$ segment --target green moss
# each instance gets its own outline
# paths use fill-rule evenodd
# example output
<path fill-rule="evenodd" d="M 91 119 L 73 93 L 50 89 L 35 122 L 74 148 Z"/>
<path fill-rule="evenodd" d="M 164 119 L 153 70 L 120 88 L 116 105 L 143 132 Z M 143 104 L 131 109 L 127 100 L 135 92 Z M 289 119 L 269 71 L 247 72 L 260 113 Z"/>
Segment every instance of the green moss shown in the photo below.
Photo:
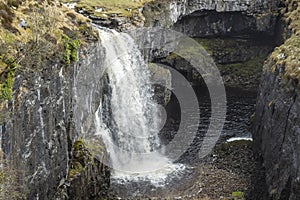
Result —
<path fill-rule="evenodd" d="M 6 67 L 4 74 L 5 78 L 6 77 L 4 82 L 2 83 L 0 83 L 0 102 L 2 102 L 6 100 L 10 100 L 12 99 L 12 95 L 13 91 L 12 88 L 14 83 L 14 79 L 15 75 L 16 66 L 13 62 L 13 64 L 9 64 L 8 67 Z"/>
<path fill-rule="evenodd" d="M 239 62 L 226 64 L 216 64 L 222 74 L 227 75 L 231 75 L 236 77 L 241 76 L 243 77 L 256 76 L 261 73 L 262 69 L 265 59 L 270 51 L 270 44 L 261 44 L 255 41 L 240 40 L 233 38 L 196 38 L 195 40 L 206 50 L 209 55 L 216 59 L 216 58 L 223 57 L 219 55 L 226 55 L 235 57 L 239 57 L 240 54 L 247 55 L 249 52 L 254 55 L 259 54 L 260 55 L 248 60 Z M 185 58 L 189 58 L 189 56 L 201 55 L 203 53 L 199 45 L 199 48 L 192 47 L 180 50 L 181 55 L 186 56 Z M 181 59 L 181 57 L 174 53 L 170 53 L 166 59 L 171 60 Z"/>
<path fill-rule="evenodd" d="M 85 148 L 85 145 L 82 139 L 78 139 L 80 140 L 75 141 L 74 145 L 73 149 L 74 147 L 74 151 L 79 151 Z"/>
<path fill-rule="evenodd" d="M 229 73 L 236 76 L 241 76 L 248 77 L 252 75 L 256 75 L 261 73 L 266 56 L 267 55 L 262 55 L 252 59 L 251 59 L 245 62 L 237 63 L 222 65 L 218 65 L 218 67 L 220 71 L 224 71 L 227 73 Z"/>
<path fill-rule="evenodd" d="M 235 140 L 237 141 L 228 142 L 223 144 L 218 148 L 228 149 L 238 147 L 248 146 L 252 146 L 252 141 L 248 140 Z M 218 149 L 217 147 L 216 149 Z"/>
<path fill-rule="evenodd" d="M 235 191 L 237 192 L 232 192 L 232 197 L 235 199 L 243 199 L 244 197 L 244 193 L 239 191 Z"/>
<path fill-rule="evenodd" d="M 65 51 L 64 58 L 65 63 L 68 65 L 72 62 L 76 62 L 78 59 L 77 55 L 77 51 L 80 46 L 81 42 L 79 39 L 74 39 L 74 40 L 68 37 L 67 35 L 63 34 L 62 35 L 62 39 L 63 37 Z"/>
<path fill-rule="evenodd" d="M 71 168 L 69 172 L 68 177 L 71 178 L 77 175 L 77 174 L 81 174 L 80 173 L 84 168 L 81 163 L 74 161 L 72 161 L 71 166 Z"/>
<path fill-rule="evenodd" d="M 300 2 L 296 0 L 292 0 L 290 1 L 283 1 L 286 5 L 288 12 L 284 13 L 284 19 L 289 26 L 292 33 L 292 36 L 285 41 L 284 44 L 279 47 L 277 47 L 270 57 L 269 62 L 267 66 L 271 67 L 271 71 L 275 73 L 277 66 L 284 68 L 280 75 L 286 85 L 290 80 L 298 80 L 298 87 L 300 91 L 300 57 L 299 59 L 300 51 Z"/>
<path fill-rule="evenodd" d="M 80 174 L 83 169 L 84 171 L 85 166 L 92 161 L 92 157 L 83 140 L 82 139 L 78 139 L 80 140 L 75 141 L 73 145 L 73 155 L 72 157 L 71 164 L 69 172 L 68 177 L 71 178 L 78 174 Z"/>
<path fill-rule="evenodd" d="M 232 55 L 248 54 L 248 52 L 259 52 L 260 55 L 266 57 L 267 55 L 270 51 L 270 43 L 267 41 L 264 43 L 260 41 L 251 40 L 247 40 L 232 38 L 196 38 L 192 39 L 194 40 L 200 45 L 199 48 L 195 48 L 195 46 L 194 46 L 190 48 L 181 49 L 180 52 L 184 55 L 188 55 L 191 53 L 199 53 L 203 47 L 205 49 L 207 53 L 211 55 L 213 57 L 217 56 L 219 54 L 229 55 L 234 54 Z M 171 53 L 168 58 L 169 59 L 175 59 L 179 57 L 179 56 L 173 53 Z"/>
<path fill-rule="evenodd" d="M 50 60 L 55 61 L 59 60 L 64 61 L 67 65 L 78 60 L 77 52 L 79 47 L 98 37 L 90 24 L 88 19 L 66 8 L 56 1 L 30 1 L 10 0 L 0 2 L 0 10 L 4 11 L 0 13 L 0 99 L 0 103 L 6 100 L 11 100 L 13 92 L 12 89 L 16 69 L 19 69 L 23 73 L 34 70 L 38 72 L 42 68 L 44 62 Z M 24 19 L 27 23 L 29 27 L 19 27 L 19 19 Z M 66 31 L 66 35 L 61 36 Z"/>
<path fill-rule="evenodd" d="M 212 39 L 206 38 L 194 38 L 199 44 L 205 48 L 207 52 L 211 54 L 214 52 L 218 51 L 229 52 L 233 52 L 237 51 L 237 46 L 242 46 L 242 44 L 238 43 L 237 40 L 229 38 L 210 38 Z"/>
<path fill-rule="evenodd" d="M 6 180 L 6 175 L 4 171 L 0 170 L 0 184 L 3 184 Z"/>
<path fill-rule="evenodd" d="M 177 52 L 181 55 L 179 56 L 178 54 L 174 53 L 170 53 L 167 57 L 167 59 L 171 60 L 180 59 L 182 58 L 180 57 L 184 57 L 186 59 L 193 58 L 197 55 L 203 55 L 203 47 L 194 45 L 188 48 L 178 49 L 177 48 Z"/>

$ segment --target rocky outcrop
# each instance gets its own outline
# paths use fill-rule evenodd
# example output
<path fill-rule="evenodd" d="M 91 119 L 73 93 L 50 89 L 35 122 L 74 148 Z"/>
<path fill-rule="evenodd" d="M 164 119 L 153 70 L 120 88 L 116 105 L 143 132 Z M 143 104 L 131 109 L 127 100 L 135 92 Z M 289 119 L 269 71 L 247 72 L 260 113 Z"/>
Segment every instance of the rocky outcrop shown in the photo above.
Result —
<path fill-rule="evenodd" d="M 274 199 L 300 199 L 300 176 L 299 172 L 300 160 L 299 156 L 300 154 L 299 141 L 300 125 L 299 116 L 300 103 L 299 92 L 294 81 L 290 81 L 286 87 L 281 76 L 283 66 L 277 65 L 275 71 L 273 72 L 268 69 L 262 77 L 262 81 L 258 98 L 253 131 L 254 144 L 257 156 L 263 160 L 263 165 L 266 170 L 266 183 L 267 181 L 269 195 Z"/>
<path fill-rule="evenodd" d="M 70 171 L 73 143 L 78 137 L 85 138 L 87 130 L 92 126 L 90 118 L 77 118 L 74 116 L 84 110 L 81 106 L 82 102 L 97 95 L 92 94 L 88 96 L 79 95 L 77 92 L 82 90 L 77 85 L 81 85 L 93 87 L 100 86 L 95 81 L 92 86 L 88 84 L 89 78 L 81 68 L 86 69 L 93 70 L 95 76 L 100 73 L 103 53 L 100 43 L 90 44 L 80 52 L 80 61 L 74 65 L 65 66 L 60 64 L 59 60 L 43 63 L 40 70 L 32 71 L 21 73 L 15 78 L 13 101 L 9 107 L 11 112 L 10 117 L 2 127 L 2 148 L 6 159 L 11 161 L 11 167 L 15 168 L 18 173 L 18 179 L 23 192 L 28 199 L 52 199 L 58 188 L 67 178 Z M 103 181 L 106 185 L 109 177 L 107 170 L 101 163 L 101 159 L 94 159 L 94 165 L 87 165 L 86 169 L 73 180 L 68 183 L 72 184 L 68 186 L 74 195 L 74 188 L 81 188 L 77 192 L 85 191 L 85 194 L 89 193 L 89 197 L 98 194 L 101 189 L 105 190 L 108 188 L 94 188 L 93 192 L 89 184 L 82 185 L 82 183 L 88 183 L 88 180 L 93 179 L 93 181 Z M 87 104 L 88 109 L 92 112 L 90 108 L 98 106 L 95 104 Z M 101 179 L 101 172 L 106 177 Z M 97 174 L 95 177 L 90 174 Z M 92 87 L 90 91 L 94 91 Z"/>
<path fill-rule="evenodd" d="M 148 3 L 144 8 L 143 12 L 145 16 L 147 26 L 153 26 L 160 25 L 168 27 L 172 27 L 176 23 L 180 21 L 177 29 L 182 32 L 189 33 L 194 36 L 198 30 L 203 35 L 214 35 L 218 32 L 223 34 L 228 32 L 237 31 L 242 31 L 239 29 L 253 29 L 254 31 L 263 32 L 270 31 L 274 26 L 274 21 L 276 18 L 277 5 L 278 1 L 271 0 L 253 1 L 246 0 L 234 1 L 224 1 L 218 0 L 214 1 L 206 0 L 180 0 L 178 1 L 170 0 L 168 1 L 160 1 Z M 190 16 L 192 20 L 188 22 L 183 18 L 186 16 Z M 222 15 L 228 15 L 229 13 L 234 14 L 226 17 Z M 193 33 L 189 32 L 193 30 Z M 198 32 L 197 36 L 199 36 Z"/>
<path fill-rule="evenodd" d="M 274 44 L 272 40 L 250 39 L 222 38 L 209 38 L 211 39 L 203 38 L 194 40 L 199 43 L 199 49 L 201 45 L 214 60 L 223 78 L 224 83 L 226 86 L 235 87 L 246 89 L 257 89 L 260 81 L 262 68 L 264 61 L 273 48 Z M 159 61 L 172 67 L 184 74 L 189 81 L 195 84 L 204 84 L 203 79 L 191 65 L 187 60 L 175 54 L 171 54 L 165 58 L 159 60 Z M 188 51 L 193 52 L 193 48 L 185 50 Z"/>
<path fill-rule="evenodd" d="M 65 181 L 61 181 L 57 192 L 55 196 L 55 200 L 65 200 L 69 199 L 76 200 L 85 200 L 96 199 L 100 197 L 105 198 L 109 195 L 107 192 L 109 188 L 110 180 L 110 169 L 102 163 L 97 159 L 93 157 L 86 145 L 82 140 L 77 140 L 74 144 L 71 161 L 70 168 L 67 179 Z M 102 153 L 102 159 L 105 155 L 105 152 Z"/>
<path fill-rule="evenodd" d="M 138 27 L 143 27 L 145 18 L 142 13 L 142 9 L 144 1 L 130 1 L 110 2 L 108 1 L 104 2 L 100 1 L 94 2 L 96 1 L 91 1 L 79 0 L 75 2 L 70 0 L 71 1 L 61 1 L 68 7 L 75 10 L 85 16 L 91 19 L 93 23 L 98 25 L 102 27 L 105 27 L 121 31 L 132 29 Z M 72 3 L 65 3 L 70 2 Z"/>
<path fill-rule="evenodd" d="M 275 49 L 264 68 L 257 104 L 256 112 L 253 127 L 254 149 L 257 157 L 261 159 L 263 165 L 266 170 L 266 182 L 268 186 L 268 191 L 269 195 L 272 199 L 279 200 L 288 199 L 293 200 L 300 199 L 300 140 L 299 136 L 300 132 L 300 124 L 299 117 L 300 103 L 299 88 L 300 72 L 298 56 L 300 51 L 299 40 L 299 19 L 300 7 L 298 1 L 285 1 L 285 6 L 282 11 L 283 15 L 283 24 L 285 24 L 282 29 L 289 28 L 284 32 L 283 36 L 290 36 L 289 33 L 293 33 L 291 37 L 287 39 L 283 45 Z"/>
<path fill-rule="evenodd" d="M 156 1 L 145 4 L 143 12 L 146 19 L 145 26 L 164 26 L 185 34 L 190 37 L 199 38 L 197 42 L 206 49 L 213 58 L 219 69 L 226 85 L 232 87 L 238 87 L 257 90 L 262 70 L 263 62 L 274 47 L 274 43 L 275 29 L 277 28 L 278 12 L 278 2 L 269 0 L 259 1 L 220 1 L 189 0 L 171 1 Z M 172 54 L 164 58 L 160 55 L 153 58 L 174 68 L 184 74 L 189 81 L 195 84 L 203 84 L 202 78 L 185 59 Z"/>

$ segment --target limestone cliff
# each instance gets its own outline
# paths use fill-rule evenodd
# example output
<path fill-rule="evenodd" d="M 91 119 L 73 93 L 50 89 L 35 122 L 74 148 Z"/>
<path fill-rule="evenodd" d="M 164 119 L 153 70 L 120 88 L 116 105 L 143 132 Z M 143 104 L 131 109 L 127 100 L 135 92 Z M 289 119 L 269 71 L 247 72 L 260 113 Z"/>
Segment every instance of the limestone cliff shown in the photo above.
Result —
<path fill-rule="evenodd" d="M 187 0 L 171 1 L 154 1 L 145 4 L 143 12 L 146 20 L 145 26 L 161 26 L 173 29 L 196 39 L 199 44 L 212 56 L 220 71 L 226 86 L 257 90 L 261 75 L 263 62 L 272 51 L 274 47 L 280 41 L 276 41 L 276 32 L 278 28 L 278 1 L 216 1 L 194 0 Z M 188 80 L 196 84 L 203 84 L 201 76 L 195 72 L 188 62 L 179 56 L 172 54 L 168 56 L 159 55 L 153 58 L 174 68 L 187 76 Z M 192 53 L 193 49 L 186 49 Z"/>
<path fill-rule="evenodd" d="M 17 187 L 12 187 L 8 193 L 21 193 L 23 198 L 30 199 L 60 199 L 90 199 L 105 196 L 109 185 L 110 170 L 101 163 L 105 157 L 105 148 L 101 147 L 101 152 L 97 152 L 97 156 L 91 151 L 94 147 L 88 140 L 87 133 L 92 125 L 90 118 L 75 118 L 76 114 L 88 109 L 97 107 L 97 103 L 87 105 L 89 108 L 82 108 L 81 104 L 89 97 L 83 94 L 83 86 L 89 86 L 91 90 L 100 87 L 99 76 L 97 78 L 99 84 L 88 85 L 94 79 L 85 75 L 88 71 L 95 76 L 100 74 L 104 52 L 97 35 L 89 24 L 87 19 L 64 7 L 56 1 L 16 1 L 13 5 L 1 0 L 0 5 L 1 28 L 0 29 L 1 53 L 0 57 L 1 71 L 1 145 L 5 164 L 15 172 L 14 177 Z M 81 138 L 88 146 L 79 148 L 74 142 Z M 89 98 L 98 98 L 99 96 L 91 94 Z M 1 173 L 7 176 L 6 172 L 1 169 Z M 88 157 L 82 162 L 82 156 Z M 6 182 L 0 182 L 1 186 Z"/>
<path fill-rule="evenodd" d="M 262 0 L 251 1 L 247 0 L 231 1 L 221 1 L 217 0 L 213 1 L 209 0 L 176 0 L 178 1 L 169 0 L 167 1 L 156 1 L 146 4 L 143 12 L 146 19 L 146 25 L 148 26 L 163 25 L 161 26 L 171 27 L 180 20 L 188 16 L 190 19 L 188 23 L 186 20 L 184 27 L 179 22 L 178 28 L 181 32 L 188 33 L 192 36 L 199 35 L 199 33 L 206 35 L 216 34 L 218 32 L 223 33 L 229 33 L 243 29 L 251 29 L 254 31 L 259 31 L 264 32 L 269 31 L 273 28 L 277 13 L 277 5 L 278 1 L 270 0 Z M 230 18 L 225 18 L 226 16 L 222 19 L 218 15 L 227 14 L 225 13 L 233 13 L 237 15 Z M 248 18 L 248 23 L 242 22 Z M 209 27 L 205 29 L 208 25 Z"/>
<path fill-rule="evenodd" d="M 300 6 L 298 1 L 282 1 L 282 13 L 283 17 L 282 24 L 283 36 L 286 41 L 283 45 L 275 49 L 271 56 L 265 65 L 260 87 L 253 129 L 254 147 L 256 151 L 256 156 L 261 159 L 263 165 L 266 171 L 266 180 L 268 187 L 269 196 L 273 199 L 288 199 L 293 200 L 300 199 L 300 140 L 299 136 L 300 132 L 300 116 L 299 112 L 300 108 L 299 85 L 300 70 L 299 55 L 300 48 L 299 43 L 299 20 Z"/>

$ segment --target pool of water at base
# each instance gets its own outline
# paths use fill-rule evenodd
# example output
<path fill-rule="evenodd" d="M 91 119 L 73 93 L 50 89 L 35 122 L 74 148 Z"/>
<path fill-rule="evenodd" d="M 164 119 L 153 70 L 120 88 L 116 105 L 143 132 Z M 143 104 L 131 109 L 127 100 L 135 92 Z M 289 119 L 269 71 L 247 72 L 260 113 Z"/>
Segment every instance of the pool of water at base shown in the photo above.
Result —
<path fill-rule="evenodd" d="M 116 192 L 118 196 L 128 199 L 139 199 L 154 196 L 158 197 L 167 191 L 170 192 L 184 189 L 195 177 L 194 176 L 193 165 L 203 162 L 198 155 L 199 150 L 202 144 L 203 138 L 208 128 L 211 113 L 209 91 L 205 88 L 193 87 L 198 99 L 200 112 L 200 121 L 198 125 L 198 130 L 196 136 L 191 144 L 186 151 L 176 162 L 180 166 L 177 171 L 166 176 L 163 182 L 158 185 L 153 185 L 150 180 L 145 179 L 132 181 L 132 180 L 111 179 L 112 190 Z M 237 137 L 246 138 L 251 138 L 251 133 L 250 129 L 251 121 L 251 117 L 255 110 L 256 96 L 257 92 L 233 88 L 226 88 L 227 104 L 227 110 L 225 123 L 220 137 L 217 143 L 222 143 L 231 138 Z M 167 118 L 164 128 L 160 131 L 160 137 L 163 144 L 166 145 L 173 139 L 176 134 L 180 123 L 180 106 L 178 101 L 173 94 L 171 100 L 167 107 L 166 106 Z M 192 112 L 192 110 L 186 110 L 186 112 Z"/>

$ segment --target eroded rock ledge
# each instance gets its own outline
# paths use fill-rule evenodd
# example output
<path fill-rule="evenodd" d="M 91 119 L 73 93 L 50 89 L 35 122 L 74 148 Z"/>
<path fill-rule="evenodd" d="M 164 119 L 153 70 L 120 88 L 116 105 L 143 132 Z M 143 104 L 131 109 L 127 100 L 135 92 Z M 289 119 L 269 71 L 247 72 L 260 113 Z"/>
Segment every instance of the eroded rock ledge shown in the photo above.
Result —
<path fill-rule="evenodd" d="M 181 19 L 185 16 L 189 15 L 195 12 L 204 11 L 214 11 L 218 13 L 225 12 L 240 12 L 248 16 L 253 16 L 256 20 L 257 29 L 263 31 L 268 29 L 274 24 L 269 22 L 273 20 L 272 18 L 277 15 L 277 7 L 278 1 L 274 0 L 257 0 L 253 1 L 245 0 L 234 1 L 206 0 L 167 0 L 165 1 L 157 1 L 151 2 L 145 5 L 143 12 L 146 18 L 146 26 L 154 26 L 159 24 L 163 26 L 170 27 Z"/>

